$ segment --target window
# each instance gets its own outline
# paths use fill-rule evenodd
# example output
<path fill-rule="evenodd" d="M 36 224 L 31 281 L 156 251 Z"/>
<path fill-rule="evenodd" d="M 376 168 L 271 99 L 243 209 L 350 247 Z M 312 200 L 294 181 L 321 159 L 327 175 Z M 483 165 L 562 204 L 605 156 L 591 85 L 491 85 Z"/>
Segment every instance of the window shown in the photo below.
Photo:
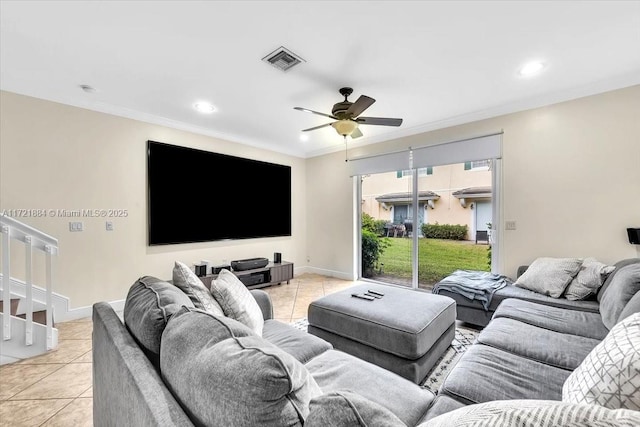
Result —
<path fill-rule="evenodd" d="M 433 167 L 427 167 L 423 168 L 419 168 L 418 171 L 418 176 L 423 176 L 432 175 L 433 173 Z M 397 178 L 407 177 L 408 176 L 412 176 L 412 170 L 403 170 L 401 171 L 397 171 Z"/>
<path fill-rule="evenodd" d="M 489 170 L 491 165 L 491 160 L 480 160 L 478 161 L 465 162 L 464 164 L 464 170 Z"/>

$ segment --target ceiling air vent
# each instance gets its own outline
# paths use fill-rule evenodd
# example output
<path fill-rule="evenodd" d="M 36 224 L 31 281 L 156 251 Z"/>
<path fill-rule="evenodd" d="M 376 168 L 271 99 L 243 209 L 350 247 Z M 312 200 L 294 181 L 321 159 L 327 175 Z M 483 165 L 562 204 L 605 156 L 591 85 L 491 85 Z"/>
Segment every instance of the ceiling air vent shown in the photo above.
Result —
<path fill-rule="evenodd" d="M 266 56 L 262 60 L 283 71 L 286 71 L 298 64 L 306 61 L 289 50 L 281 46 L 277 49 Z"/>

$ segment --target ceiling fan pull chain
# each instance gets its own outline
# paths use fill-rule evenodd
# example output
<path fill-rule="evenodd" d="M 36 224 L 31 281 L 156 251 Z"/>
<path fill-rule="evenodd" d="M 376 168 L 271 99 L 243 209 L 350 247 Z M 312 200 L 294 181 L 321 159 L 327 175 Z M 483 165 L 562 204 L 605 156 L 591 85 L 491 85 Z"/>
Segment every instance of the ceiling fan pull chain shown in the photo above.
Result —
<path fill-rule="evenodd" d="M 348 157 L 347 153 L 348 155 L 347 146 L 347 137 L 348 136 L 344 135 L 345 147 L 345 162 L 348 162 Z"/>

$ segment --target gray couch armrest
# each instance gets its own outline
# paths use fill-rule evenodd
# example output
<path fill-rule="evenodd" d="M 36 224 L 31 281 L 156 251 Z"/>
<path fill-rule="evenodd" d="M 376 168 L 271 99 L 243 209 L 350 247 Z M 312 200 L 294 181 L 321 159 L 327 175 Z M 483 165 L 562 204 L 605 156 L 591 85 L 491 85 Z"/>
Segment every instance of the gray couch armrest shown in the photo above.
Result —
<path fill-rule="evenodd" d="M 159 374 L 132 337 L 110 305 L 105 302 L 100 302 L 93 305 L 93 331 L 92 335 L 93 377 L 93 425 L 97 427 L 108 426 L 129 426 L 152 427 L 160 426 L 181 427 L 192 427 L 193 424 L 165 385 Z"/>
<path fill-rule="evenodd" d="M 259 289 L 249 290 L 257 302 L 263 314 L 264 320 L 273 319 L 273 308 L 272 303 L 270 297 L 268 293 Z"/>

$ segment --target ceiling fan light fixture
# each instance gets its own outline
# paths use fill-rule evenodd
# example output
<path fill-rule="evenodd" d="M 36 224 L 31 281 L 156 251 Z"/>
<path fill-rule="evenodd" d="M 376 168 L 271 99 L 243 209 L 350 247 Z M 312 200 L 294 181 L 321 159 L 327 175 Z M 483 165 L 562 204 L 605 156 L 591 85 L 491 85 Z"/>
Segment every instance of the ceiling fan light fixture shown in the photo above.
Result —
<path fill-rule="evenodd" d="M 330 124 L 337 132 L 339 134 L 343 136 L 350 136 L 358 127 L 358 123 L 352 120 L 340 120 Z"/>

